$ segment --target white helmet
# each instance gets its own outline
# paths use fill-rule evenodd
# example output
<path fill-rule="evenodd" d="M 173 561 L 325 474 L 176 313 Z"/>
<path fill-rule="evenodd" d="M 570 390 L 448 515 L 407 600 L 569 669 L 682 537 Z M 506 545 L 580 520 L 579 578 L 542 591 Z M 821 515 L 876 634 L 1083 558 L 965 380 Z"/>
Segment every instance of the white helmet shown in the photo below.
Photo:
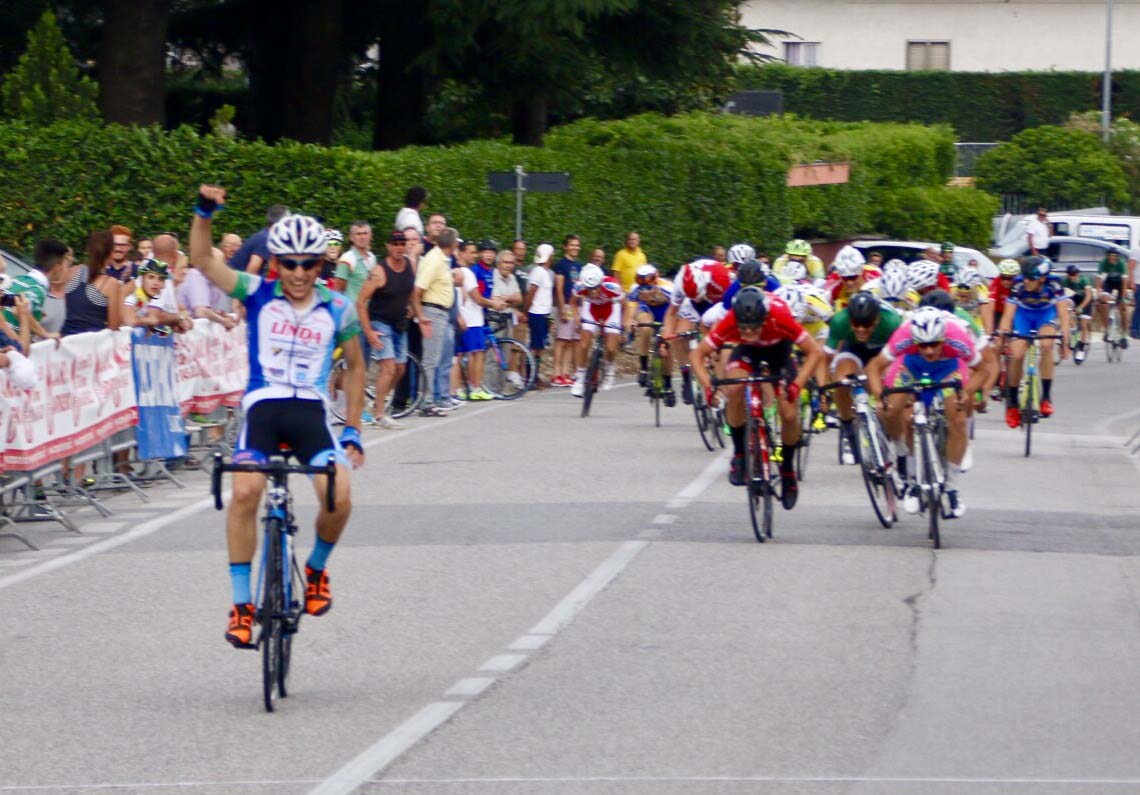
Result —
<path fill-rule="evenodd" d="M 851 277 L 861 275 L 865 262 L 863 255 L 857 249 L 849 245 L 843 248 L 838 254 L 833 263 L 833 267 L 840 277 Z"/>
<path fill-rule="evenodd" d="M 917 260 L 909 265 L 907 271 L 907 277 L 912 289 L 921 290 L 935 286 L 938 282 L 939 268 L 938 264 L 928 260 Z"/>
<path fill-rule="evenodd" d="M 780 287 L 774 291 L 775 295 L 783 300 L 789 307 L 793 315 L 797 321 L 802 321 L 807 309 L 807 302 L 803 286 L 798 284 L 788 284 Z"/>
<path fill-rule="evenodd" d="M 954 285 L 974 288 L 982 284 L 982 278 L 978 270 L 974 267 L 966 265 L 960 268 L 957 273 L 954 279 Z"/>
<path fill-rule="evenodd" d="M 327 249 L 327 235 L 324 226 L 313 217 L 301 215 L 288 215 L 275 222 L 268 233 L 267 248 L 273 255 L 300 254 L 323 255 Z"/>
<path fill-rule="evenodd" d="M 828 293 L 824 290 L 814 285 L 803 285 L 803 293 L 806 304 L 806 314 L 808 322 L 829 322 L 834 313 Z"/>
<path fill-rule="evenodd" d="M 602 282 L 604 277 L 604 273 L 600 267 L 591 263 L 584 266 L 581 271 L 579 277 L 580 284 L 585 288 L 590 289 L 598 287 Z"/>
<path fill-rule="evenodd" d="M 782 270 L 782 276 L 786 279 L 795 282 L 799 282 L 807 277 L 807 271 L 806 267 L 803 263 L 795 261 L 788 261 L 784 263 Z"/>
<path fill-rule="evenodd" d="M 911 337 L 918 343 L 924 343 L 937 342 L 945 339 L 945 321 L 946 313 L 932 306 L 928 306 L 917 309 L 910 319 Z"/>
<path fill-rule="evenodd" d="M 656 267 L 651 264 L 643 264 L 638 267 L 635 274 L 636 277 L 647 278 L 656 276 L 658 272 Z"/>
<path fill-rule="evenodd" d="M 727 258 L 728 262 L 739 265 L 755 258 L 755 249 L 751 246 L 741 242 L 730 247 L 727 253 Z"/>
<path fill-rule="evenodd" d="M 893 258 L 885 263 L 882 269 L 884 273 L 886 273 L 892 270 L 898 270 L 904 273 L 906 272 L 907 266 L 903 260 L 897 258 Z"/>
<path fill-rule="evenodd" d="M 884 298 L 899 299 L 905 298 L 910 288 L 907 271 L 903 268 L 889 268 L 885 271 L 883 276 L 879 281 L 881 293 Z M 899 262 L 899 260 L 892 260 L 892 262 Z"/>

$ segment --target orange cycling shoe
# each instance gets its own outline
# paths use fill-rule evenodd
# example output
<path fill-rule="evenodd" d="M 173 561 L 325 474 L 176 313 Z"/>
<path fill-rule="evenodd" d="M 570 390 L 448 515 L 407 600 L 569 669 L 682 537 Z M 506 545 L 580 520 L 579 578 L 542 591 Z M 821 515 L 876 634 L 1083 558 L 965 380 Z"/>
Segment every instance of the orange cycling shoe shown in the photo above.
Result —
<path fill-rule="evenodd" d="M 1042 400 L 1040 407 L 1040 412 L 1043 417 L 1050 417 L 1054 412 L 1053 407 L 1050 400 Z"/>
<path fill-rule="evenodd" d="M 1020 409 L 1016 407 L 1007 407 L 1005 418 L 1008 426 L 1013 429 L 1020 427 Z"/>
<path fill-rule="evenodd" d="M 236 648 L 253 648 L 252 637 L 252 627 L 255 609 L 253 604 L 235 604 L 231 609 L 228 628 L 224 638 Z"/>
<path fill-rule="evenodd" d="M 328 574 L 325 570 L 316 571 L 306 565 L 305 570 L 306 581 L 305 610 L 310 615 L 316 616 L 323 615 L 331 608 L 332 600 Z"/>

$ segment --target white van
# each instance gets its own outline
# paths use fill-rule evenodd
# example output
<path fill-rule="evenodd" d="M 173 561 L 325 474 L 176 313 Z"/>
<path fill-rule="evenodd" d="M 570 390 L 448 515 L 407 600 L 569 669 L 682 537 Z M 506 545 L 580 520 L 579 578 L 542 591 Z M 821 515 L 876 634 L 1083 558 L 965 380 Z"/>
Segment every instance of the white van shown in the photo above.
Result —
<path fill-rule="evenodd" d="M 1052 235 L 1089 238 L 1114 243 L 1130 250 L 1140 247 L 1140 216 L 1115 216 L 1108 213 L 1106 208 L 1095 208 L 1090 210 L 1084 210 L 1050 213 L 1048 217 Z M 995 246 L 991 253 L 997 257 L 1006 256 L 1003 251 L 1015 249 L 1017 244 L 1023 242 L 1026 236 L 1026 224 L 1034 215 L 1016 216 L 1008 215 L 994 219 Z"/>

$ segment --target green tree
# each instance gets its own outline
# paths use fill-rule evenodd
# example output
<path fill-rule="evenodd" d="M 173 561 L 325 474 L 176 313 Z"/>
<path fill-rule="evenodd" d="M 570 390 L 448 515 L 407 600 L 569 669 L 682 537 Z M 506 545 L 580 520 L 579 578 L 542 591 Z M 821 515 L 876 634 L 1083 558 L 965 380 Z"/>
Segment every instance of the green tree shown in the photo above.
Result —
<path fill-rule="evenodd" d="M 98 88 L 95 82 L 81 73 L 70 52 L 54 13 L 48 10 L 28 33 L 26 50 L 13 70 L 5 77 L 0 93 L 5 115 L 41 124 L 68 119 L 94 119 L 98 117 L 96 102 Z"/>

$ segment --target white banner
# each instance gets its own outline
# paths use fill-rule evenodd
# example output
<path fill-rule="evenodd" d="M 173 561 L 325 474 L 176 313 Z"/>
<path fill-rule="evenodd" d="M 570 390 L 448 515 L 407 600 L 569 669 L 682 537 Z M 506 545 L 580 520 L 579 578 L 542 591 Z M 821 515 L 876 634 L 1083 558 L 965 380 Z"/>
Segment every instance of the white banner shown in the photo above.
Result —
<path fill-rule="evenodd" d="M 195 413 L 208 414 L 222 405 L 231 406 L 239 405 L 248 381 L 247 331 L 244 323 L 228 331 L 220 324 L 204 319 L 196 319 L 194 330 L 176 337 L 178 396 L 183 414 Z"/>
<path fill-rule="evenodd" d="M 13 389 L 4 372 L 0 370 L 0 416 L 3 435 L 0 439 L 0 466 L 5 470 L 33 470 L 87 449 L 138 421 L 131 355 L 131 336 L 128 330 L 108 331 L 67 337 L 58 348 L 54 341 L 39 342 L 32 346 L 31 360 L 37 370 L 37 387 L 26 391 Z"/>

